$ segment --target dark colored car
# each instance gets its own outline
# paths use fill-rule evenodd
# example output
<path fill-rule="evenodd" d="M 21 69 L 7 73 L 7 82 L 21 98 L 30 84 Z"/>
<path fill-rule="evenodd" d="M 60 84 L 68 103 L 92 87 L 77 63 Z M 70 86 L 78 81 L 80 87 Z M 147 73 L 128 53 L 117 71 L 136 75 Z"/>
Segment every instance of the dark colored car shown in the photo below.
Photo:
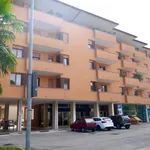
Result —
<path fill-rule="evenodd" d="M 126 127 L 124 128 L 129 129 L 131 125 L 130 118 L 128 116 L 118 115 L 116 116 L 110 116 L 110 118 L 111 118 L 113 122 L 115 127 L 119 129 L 123 128 L 121 127 Z"/>
<path fill-rule="evenodd" d="M 79 119 L 75 121 L 75 122 L 70 125 L 70 127 L 72 131 L 75 130 L 79 130 L 83 132 L 85 132 L 87 130 L 92 130 L 93 133 L 96 129 L 96 124 L 92 118 L 82 118 L 84 119 Z"/>

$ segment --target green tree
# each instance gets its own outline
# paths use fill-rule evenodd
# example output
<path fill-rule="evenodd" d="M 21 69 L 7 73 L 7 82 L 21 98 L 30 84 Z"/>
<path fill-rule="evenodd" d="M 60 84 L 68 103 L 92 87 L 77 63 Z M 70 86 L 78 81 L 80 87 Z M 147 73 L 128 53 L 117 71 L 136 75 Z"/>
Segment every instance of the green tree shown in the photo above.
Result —
<path fill-rule="evenodd" d="M 15 36 L 14 32 L 23 32 L 24 24 L 18 21 L 16 17 L 12 12 L 13 6 L 12 0 L 0 0 L 0 75 L 3 76 L 9 74 L 9 72 L 13 72 L 14 71 L 17 64 L 16 59 L 16 57 L 12 54 L 8 43 L 11 42 L 15 41 Z M 0 83 L 0 94 L 2 94 L 2 86 Z"/>

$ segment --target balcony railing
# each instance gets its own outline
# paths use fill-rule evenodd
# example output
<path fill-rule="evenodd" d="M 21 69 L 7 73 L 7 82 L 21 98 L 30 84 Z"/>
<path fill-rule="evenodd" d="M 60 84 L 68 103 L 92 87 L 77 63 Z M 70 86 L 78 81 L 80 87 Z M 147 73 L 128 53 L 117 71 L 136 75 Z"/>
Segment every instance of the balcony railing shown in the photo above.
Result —
<path fill-rule="evenodd" d="M 99 92 L 100 97 L 100 101 L 109 102 L 114 102 L 121 103 L 125 103 L 125 98 L 122 94 L 121 96 L 121 93 L 115 93 L 103 92 Z"/>
<path fill-rule="evenodd" d="M 125 87 L 135 87 L 139 86 L 140 83 L 138 79 L 133 78 L 125 77 Z"/>
<path fill-rule="evenodd" d="M 135 62 L 124 60 L 122 60 L 123 67 L 122 70 L 129 71 L 135 71 L 137 67 L 137 64 Z"/>
<path fill-rule="evenodd" d="M 116 62 L 117 60 L 118 62 L 118 59 L 117 54 L 112 53 L 102 50 L 97 50 L 97 56 L 96 61 L 102 64 L 109 65 L 110 65 Z"/>
<path fill-rule="evenodd" d="M 101 70 L 99 70 L 98 73 L 98 82 L 105 83 L 111 83 L 120 81 L 119 73 L 115 73 Z"/>

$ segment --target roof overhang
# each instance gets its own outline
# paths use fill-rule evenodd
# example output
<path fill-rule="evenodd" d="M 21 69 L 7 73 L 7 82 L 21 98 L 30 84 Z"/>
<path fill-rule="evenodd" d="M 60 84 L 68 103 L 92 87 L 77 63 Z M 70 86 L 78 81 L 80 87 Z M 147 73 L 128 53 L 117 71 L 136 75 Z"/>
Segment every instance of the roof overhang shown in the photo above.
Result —
<path fill-rule="evenodd" d="M 59 26 L 55 26 L 55 25 L 44 22 L 43 22 L 39 20 L 34 20 L 34 27 L 38 29 L 42 29 L 48 31 L 56 33 L 60 31 L 61 29 L 61 27 Z"/>
<path fill-rule="evenodd" d="M 140 52 L 140 49 L 147 45 L 148 44 L 135 39 L 133 39 L 132 44 L 134 47 L 139 49 Z"/>
<path fill-rule="evenodd" d="M 41 45 L 35 44 L 33 45 L 33 49 L 38 51 L 42 51 L 54 54 L 60 53 L 62 50 L 61 49 L 49 47 Z"/>
<path fill-rule="evenodd" d="M 126 50 L 121 50 L 120 53 L 125 56 L 130 56 L 134 54 L 133 52 L 130 52 Z"/>
<path fill-rule="evenodd" d="M 100 38 L 95 38 L 95 44 L 100 45 L 104 47 L 110 47 L 116 44 L 116 43 L 113 42 L 108 40 L 104 40 Z"/>
<path fill-rule="evenodd" d="M 123 67 L 122 70 L 127 71 L 135 71 L 137 69 L 133 68 L 132 69 L 132 65 L 131 67 Z"/>
<path fill-rule="evenodd" d="M 45 71 L 33 70 L 33 71 L 37 72 L 38 75 L 51 76 L 57 77 L 58 76 L 62 75 L 62 73 L 58 73 Z"/>
<path fill-rule="evenodd" d="M 99 78 L 97 81 L 97 82 L 109 84 L 113 83 L 118 82 L 118 80 L 114 80 L 104 79 Z"/>
<path fill-rule="evenodd" d="M 35 9 L 39 10 L 43 12 L 47 13 L 51 11 L 53 14 L 53 15 L 63 19 L 70 22 L 84 26 L 91 29 L 99 29 L 103 31 L 110 32 L 111 32 L 114 27 L 118 26 L 118 23 L 112 21 L 101 17 L 88 12 L 70 5 L 57 0 L 36 0 L 35 3 Z M 14 0 L 14 3 L 21 5 L 26 2 L 27 3 L 31 2 L 28 0 Z"/>
<path fill-rule="evenodd" d="M 118 42 L 127 43 L 125 44 L 132 45 L 133 38 L 134 39 L 138 37 L 136 36 L 131 34 L 115 28 L 114 27 L 113 31 L 116 36 Z"/>
<path fill-rule="evenodd" d="M 96 63 L 97 62 L 101 64 L 108 65 L 114 64 L 116 62 L 114 60 L 106 59 L 102 59 L 104 58 L 97 57 L 96 59 Z"/>

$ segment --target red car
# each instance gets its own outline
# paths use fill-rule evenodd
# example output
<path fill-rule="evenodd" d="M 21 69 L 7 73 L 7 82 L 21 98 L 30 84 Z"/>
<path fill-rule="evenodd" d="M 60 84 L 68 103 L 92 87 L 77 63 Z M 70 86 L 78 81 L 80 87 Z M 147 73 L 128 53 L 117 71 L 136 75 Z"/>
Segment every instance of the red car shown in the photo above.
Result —
<path fill-rule="evenodd" d="M 92 118 L 82 118 L 84 119 L 79 119 L 75 121 L 75 122 L 70 125 L 70 127 L 72 131 L 75 130 L 79 130 L 83 132 L 85 132 L 87 130 L 92 130 L 93 133 L 96 129 L 96 124 Z"/>

